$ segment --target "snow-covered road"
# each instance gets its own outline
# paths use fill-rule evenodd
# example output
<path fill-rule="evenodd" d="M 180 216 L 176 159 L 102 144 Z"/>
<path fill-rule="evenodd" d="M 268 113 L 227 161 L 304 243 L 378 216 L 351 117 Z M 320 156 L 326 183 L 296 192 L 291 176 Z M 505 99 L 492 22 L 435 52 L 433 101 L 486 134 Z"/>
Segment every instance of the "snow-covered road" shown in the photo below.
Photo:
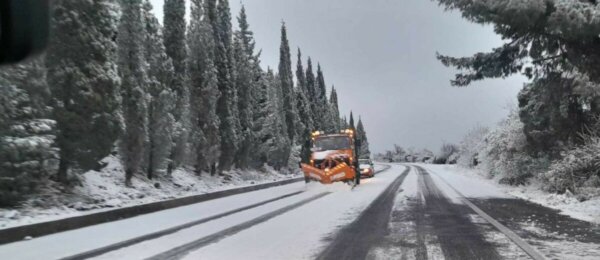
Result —
<path fill-rule="evenodd" d="M 0 246 L 0 259 L 81 259 L 85 258 L 100 259 L 337 259 L 526 259 L 539 253 L 538 259 L 548 258 L 569 259 L 599 259 L 600 233 L 597 226 L 569 218 L 553 210 L 509 196 L 493 185 L 435 165 L 391 165 L 390 169 L 362 182 L 356 189 L 340 182 L 330 185 L 295 183 L 241 194 L 98 225 Z"/>

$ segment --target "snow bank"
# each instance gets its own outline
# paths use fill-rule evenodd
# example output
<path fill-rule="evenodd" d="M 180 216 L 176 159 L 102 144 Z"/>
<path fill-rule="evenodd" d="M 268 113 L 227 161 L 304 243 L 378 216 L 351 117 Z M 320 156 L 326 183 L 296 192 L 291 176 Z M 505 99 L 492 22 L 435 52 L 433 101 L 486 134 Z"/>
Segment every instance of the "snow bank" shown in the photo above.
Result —
<path fill-rule="evenodd" d="M 40 194 L 27 200 L 21 207 L 12 209 L 0 209 L 0 229 L 94 213 L 112 209 L 201 194 L 238 187 L 247 186 L 298 177 L 296 174 L 288 175 L 281 174 L 271 168 L 267 168 L 263 171 L 249 170 L 242 171 L 236 170 L 225 172 L 223 176 L 211 176 L 207 174 L 197 176 L 193 171 L 182 168 L 175 170 L 170 179 L 159 179 L 149 180 L 144 176 L 136 175 L 132 180 L 133 187 L 126 187 L 123 168 L 118 158 L 110 156 L 103 161 L 107 166 L 100 171 L 89 171 L 81 175 L 79 185 L 68 190 L 57 185 L 50 185 L 42 189 Z"/>

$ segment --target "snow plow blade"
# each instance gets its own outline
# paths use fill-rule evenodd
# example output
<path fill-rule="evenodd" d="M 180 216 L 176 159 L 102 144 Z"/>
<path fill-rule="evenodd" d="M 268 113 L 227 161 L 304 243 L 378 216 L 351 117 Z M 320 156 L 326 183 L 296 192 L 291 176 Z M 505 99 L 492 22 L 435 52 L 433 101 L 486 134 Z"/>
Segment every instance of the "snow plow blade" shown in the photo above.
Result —
<path fill-rule="evenodd" d="M 355 172 L 353 168 L 349 166 L 345 163 L 341 163 L 331 169 L 327 169 L 323 170 L 312 166 L 307 164 L 302 163 L 301 166 L 303 172 L 305 176 L 310 179 L 316 180 L 324 184 L 329 184 L 333 182 L 340 181 L 348 181 L 353 180 L 355 176 Z"/>

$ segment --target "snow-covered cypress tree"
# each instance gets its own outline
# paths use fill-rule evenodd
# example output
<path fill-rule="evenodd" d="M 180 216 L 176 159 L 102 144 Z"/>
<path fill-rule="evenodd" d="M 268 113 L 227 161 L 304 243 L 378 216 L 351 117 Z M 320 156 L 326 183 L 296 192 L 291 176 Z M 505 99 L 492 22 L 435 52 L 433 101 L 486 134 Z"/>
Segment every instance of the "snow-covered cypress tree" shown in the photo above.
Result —
<path fill-rule="evenodd" d="M 278 170 L 287 165 L 289 157 L 291 142 L 287 137 L 286 124 L 284 117 L 283 106 L 283 97 L 278 76 L 274 75 L 272 71 L 268 70 L 266 77 L 267 91 L 267 101 L 266 114 L 263 138 L 267 163 Z"/>
<path fill-rule="evenodd" d="M 344 117 L 340 119 L 340 123 L 341 129 L 348 129 L 349 127 L 348 121 L 345 115 L 344 116 Z"/>
<path fill-rule="evenodd" d="M 125 171 L 125 179 L 127 185 L 131 185 L 131 180 L 132 176 L 141 170 L 142 162 L 145 154 L 144 150 L 147 138 L 147 105 L 146 88 L 149 82 L 146 73 L 146 65 L 143 48 L 144 44 L 144 24 L 142 18 L 142 0 L 128 0 L 124 1 L 120 1 L 122 14 L 120 20 L 118 37 L 117 41 L 118 45 L 118 56 L 119 74 L 122 80 L 121 90 L 122 96 L 122 108 L 124 117 L 125 131 L 121 138 L 120 143 L 121 147 L 120 151 Z"/>
<path fill-rule="evenodd" d="M 216 102 L 219 97 L 219 93 L 217 85 L 217 73 L 214 64 L 215 41 L 214 41 L 212 25 L 204 11 L 206 2 L 201 0 L 193 0 L 191 7 L 191 17 L 188 35 L 188 45 L 190 50 L 190 54 L 188 60 L 188 68 L 190 76 L 191 92 L 192 101 L 191 103 L 193 123 L 195 150 L 196 154 L 195 159 L 196 172 L 206 171 L 215 174 L 217 162 L 220 151 L 219 120 L 216 114 Z"/>
<path fill-rule="evenodd" d="M 145 166 L 148 178 L 152 178 L 157 175 L 162 176 L 166 176 L 169 159 L 173 146 L 173 140 L 175 120 L 172 114 L 175 108 L 176 98 L 174 93 L 170 88 L 174 78 L 174 71 L 171 59 L 167 56 L 163 42 L 163 38 L 159 21 L 152 13 L 152 6 L 148 0 L 145 0 L 143 7 L 143 19 L 145 26 L 144 52 L 147 65 L 148 86 L 147 91 L 149 95 L 148 106 L 148 135 Z"/>
<path fill-rule="evenodd" d="M 307 62 L 307 67 L 305 77 L 306 75 L 306 81 L 307 97 L 310 103 L 311 113 L 313 118 L 313 122 L 314 130 L 323 130 L 321 123 L 321 121 L 318 116 L 318 107 L 316 85 L 316 79 L 314 74 L 312 65 L 312 61 L 309 56 Z"/>
<path fill-rule="evenodd" d="M 174 69 L 174 78 L 171 86 L 176 96 L 176 108 L 174 112 L 174 116 L 177 122 L 175 130 L 175 145 L 171 155 L 171 163 L 168 168 L 169 173 L 177 167 L 184 163 L 188 152 L 189 130 L 191 128 L 189 107 L 190 97 L 187 75 L 186 61 L 187 53 L 186 41 L 185 0 L 166 0 L 163 7 L 164 15 L 164 26 L 163 35 L 166 52 L 172 61 Z"/>
<path fill-rule="evenodd" d="M 285 23 L 283 23 L 281 27 L 281 42 L 280 46 L 279 69 L 278 74 L 283 97 L 283 108 L 285 112 L 285 119 L 287 131 L 287 138 L 293 143 L 296 130 L 297 114 L 293 88 L 293 74 L 291 66 L 291 56 Z"/>
<path fill-rule="evenodd" d="M 330 116 L 334 131 L 337 132 L 340 130 L 340 116 L 338 104 L 338 99 L 337 92 L 334 86 L 332 86 L 329 103 L 330 105 Z"/>
<path fill-rule="evenodd" d="M 238 94 L 237 99 L 238 106 L 240 127 L 239 145 L 235 161 L 237 168 L 247 168 L 249 164 L 252 147 L 255 143 L 255 138 L 253 135 L 252 126 L 253 100 L 252 93 L 255 89 L 257 84 L 257 80 L 260 76 L 260 68 L 257 62 L 258 58 L 254 54 L 254 42 L 252 30 L 250 31 L 244 6 L 243 5 L 238 18 L 239 31 L 235 32 L 233 51 L 234 61 L 233 71 L 234 79 L 234 83 Z"/>
<path fill-rule="evenodd" d="M 348 127 L 351 129 L 356 129 L 355 126 L 355 124 L 353 116 L 353 112 L 351 110 L 349 118 Z"/>
<path fill-rule="evenodd" d="M 320 64 L 318 64 L 317 73 L 316 83 L 315 87 L 316 93 L 316 111 L 317 117 L 319 121 L 319 125 L 322 130 L 329 132 L 335 131 L 333 119 L 331 117 L 331 113 L 329 104 L 327 96 L 327 86 L 326 88 L 324 77 Z"/>
<path fill-rule="evenodd" d="M 364 126 L 360 117 L 359 115 L 359 120 L 357 125 L 356 132 L 357 137 L 360 141 L 360 145 L 359 158 L 366 158 L 364 159 L 370 158 L 371 154 L 369 147 L 369 145 L 366 130 L 365 132 Z"/>
<path fill-rule="evenodd" d="M 68 170 L 75 164 L 84 171 L 102 166 L 97 162 L 110 153 L 122 129 L 120 122 L 119 109 L 120 100 L 118 91 L 120 80 L 117 72 L 116 57 L 117 51 L 115 39 L 117 35 L 118 15 L 118 6 L 115 0 L 80 1 L 64 0 L 54 0 L 53 4 L 50 39 L 46 57 L 48 72 L 47 80 L 55 103 L 53 113 L 59 132 L 57 143 L 60 150 L 60 162 L 57 176 L 59 181 L 66 182 Z"/>
<path fill-rule="evenodd" d="M 306 84 L 306 79 L 302 62 L 301 50 L 298 48 L 296 73 L 297 85 L 295 89 L 296 99 L 296 106 L 298 110 L 298 114 L 299 118 L 297 130 L 298 142 L 301 146 L 300 155 L 300 161 L 305 162 L 309 161 L 310 151 L 310 136 L 314 128 L 310 102 L 307 97 L 308 92 Z"/>
<path fill-rule="evenodd" d="M 219 160 L 219 171 L 229 170 L 233 164 L 238 147 L 239 137 L 239 122 L 238 118 L 235 87 L 232 81 L 232 50 L 232 38 L 231 17 L 228 0 L 220 0 L 214 11 L 214 1 L 208 0 L 207 7 L 208 17 L 215 20 L 210 20 L 213 27 L 216 45 L 215 56 L 215 63 L 217 71 L 218 88 L 221 94 L 217 102 L 217 114 L 220 120 L 221 142 L 221 154 Z"/>

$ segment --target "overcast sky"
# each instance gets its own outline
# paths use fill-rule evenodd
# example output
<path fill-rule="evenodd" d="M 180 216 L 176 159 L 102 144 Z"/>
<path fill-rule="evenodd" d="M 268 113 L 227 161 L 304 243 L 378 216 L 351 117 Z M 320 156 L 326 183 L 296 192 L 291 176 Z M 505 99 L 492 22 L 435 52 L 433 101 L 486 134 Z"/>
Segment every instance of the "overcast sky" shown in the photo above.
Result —
<path fill-rule="evenodd" d="M 372 151 L 379 152 L 389 149 L 396 143 L 406 147 L 427 148 L 436 151 L 443 142 L 459 142 L 466 131 L 477 125 L 492 126 L 507 115 L 509 106 L 515 106 L 516 96 L 525 79 L 521 77 L 515 77 L 505 80 L 486 80 L 465 88 L 450 87 L 449 81 L 457 71 L 445 67 L 435 59 L 435 52 L 457 56 L 470 55 L 479 51 L 487 51 L 501 44 L 501 40 L 490 27 L 473 24 L 463 19 L 458 12 L 446 12 L 433 1 L 426 0 L 246 0 L 230 1 L 233 17 L 237 17 L 241 4 L 245 5 L 250 25 L 255 34 L 257 48 L 262 49 L 262 66 L 278 67 L 281 22 L 285 20 L 294 60 L 297 46 L 301 48 L 304 58 L 311 56 L 314 63 L 319 62 L 323 69 L 327 86 L 335 85 L 338 91 L 340 112 L 348 114 L 351 109 L 356 117 L 360 115 L 367 131 Z M 158 17 L 162 20 L 162 0 L 152 0 Z"/>

